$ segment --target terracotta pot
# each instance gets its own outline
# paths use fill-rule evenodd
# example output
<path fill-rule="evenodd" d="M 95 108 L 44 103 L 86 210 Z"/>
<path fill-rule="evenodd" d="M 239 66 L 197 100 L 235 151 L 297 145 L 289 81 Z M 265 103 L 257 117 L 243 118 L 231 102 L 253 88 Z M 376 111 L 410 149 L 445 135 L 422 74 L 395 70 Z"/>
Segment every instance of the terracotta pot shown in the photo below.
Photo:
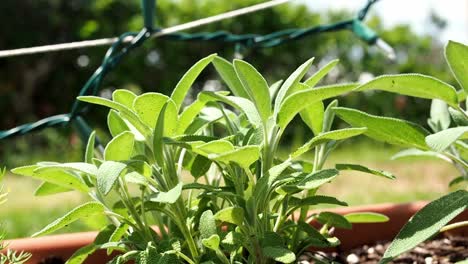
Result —
<path fill-rule="evenodd" d="M 357 212 L 373 212 L 385 214 L 391 219 L 387 223 L 367 224 L 354 224 L 352 230 L 337 229 L 335 235 L 340 238 L 342 244 L 335 250 L 345 250 L 377 241 L 393 239 L 400 229 L 408 220 L 413 215 L 424 206 L 428 202 L 417 202 L 405 204 L 386 204 L 340 208 L 327 210 L 342 214 Z M 14 250 L 31 252 L 34 255 L 28 263 L 36 264 L 52 256 L 63 259 L 67 259 L 78 249 L 93 242 L 97 232 L 85 232 L 79 233 L 55 235 L 38 238 L 32 238 L 16 239 L 7 241 L 9 248 Z M 85 263 L 94 264 L 105 263 L 108 258 L 105 251 L 101 250 L 90 256 Z M 468 210 L 457 217 L 455 221 L 468 220 Z M 460 235 L 468 236 L 468 227 L 454 230 Z M 312 223 L 314 226 L 318 223 Z"/>

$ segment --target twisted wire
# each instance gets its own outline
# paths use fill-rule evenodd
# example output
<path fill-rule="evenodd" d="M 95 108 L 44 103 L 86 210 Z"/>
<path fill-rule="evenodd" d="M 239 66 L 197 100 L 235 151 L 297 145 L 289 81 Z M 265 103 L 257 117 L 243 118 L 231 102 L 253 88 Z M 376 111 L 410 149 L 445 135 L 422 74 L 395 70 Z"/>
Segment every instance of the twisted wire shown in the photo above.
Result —
<path fill-rule="evenodd" d="M 179 32 L 166 34 L 160 37 L 170 40 L 179 41 L 216 41 L 220 42 L 231 43 L 249 48 L 267 48 L 277 46 L 292 41 L 298 40 L 307 36 L 316 34 L 341 30 L 347 30 L 351 29 L 353 24 L 356 20 L 363 21 L 372 7 L 379 0 L 368 0 L 365 6 L 359 10 L 355 18 L 346 20 L 331 24 L 322 25 L 306 28 L 296 28 L 283 30 L 264 35 L 258 34 L 235 34 L 225 31 L 190 33 L 183 33 Z M 147 26 L 138 33 L 132 32 L 123 33 L 108 50 L 100 67 L 91 76 L 80 91 L 78 96 L 91 95 L 97 95 L 102 81 L 106 74 L 114 69 L 129 52 L 138 47 L 146 40 L 160 30 Z M 28 134 L 45 128 L 66 125 L 80 117 L 80 122 L 76 122 L 79 127 L 84 131 L 88 131 L 87 125 L 82 116 L 88 111 L 88 107 L 78 100 L 75 100 L 70 113 L 57 115 L 45 118 L 32 123 L 24 124 L 8 130 L 0 131 L 0 140 L 12 137 Z M 128 46 L 123 46 L 130 36 L 133 38 Z"/>

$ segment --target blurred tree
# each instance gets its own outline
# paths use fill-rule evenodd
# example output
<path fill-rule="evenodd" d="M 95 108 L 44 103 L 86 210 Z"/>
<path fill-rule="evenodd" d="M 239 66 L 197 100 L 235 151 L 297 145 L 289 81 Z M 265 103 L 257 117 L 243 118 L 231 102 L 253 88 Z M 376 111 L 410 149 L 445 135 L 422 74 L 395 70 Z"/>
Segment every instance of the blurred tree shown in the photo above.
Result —
<path fill-rule="evenodd" d="M 285 76 L 308 58 L 315 57 L 318 68 L 333 58 L 339 58 L 342 62 L 323 82 L 354 81 L 385 73 L 414 72 L 429 74 L 455 84 L 444 61 L 440 43 L 427 36 L 416 35 L 409 27 L 404 25 L 391 28 L 383 28 L 380 18 L 373 16 L 366 22 L 397 50 L 397 63 L 390 62 L 374 47 L 369 47 L 349 32 L 337 32 L 313 36 L 270 49 L 247 50 L 245 58 L 265 74 L 270 83 Z M 0 21 L 1 28 L 0 49 L 6 49 L 115 36 L 127 31 L 138 31 L 144 22 L 140 13 L 140 0 L 76 0 L 70 1 L 48 0 L 3 0 L 0 5 Z M 4 113 L 0 123 L 0 128 L 6 129 L 22 123 L 55 114 L 68 112 L 78 92 L 89 76 L 100 64 L 106 48 L 102 47 L 0 59 L 0 110 Z M 132 52 L 104 81 L 102 91 L 109 91 L 116 88 L 127 88 L 139 91 L 158 91 L 168 94 L 185 71 L 198 59 L 215 52 L 229 59 L 233 57 L 234 46 L 216 42 L 179 42 L 160 39 L 147 40 L 143 47 Z M 267 33 L 287 28 L 304 27 L 346 19 L 355 14 L 338 10 L 328 14 L 316 14 L 303 5 L 287 4 L 281 6 L 202 27 L 195 31 L 213 31 L 221 29 L 235 33 Z M 180 0 L 176 1 L 158 1 L 156 22 L 158 27 L 166 27 L 246 6 L 263 1 L 259 0 L 236 0 L 230 1 L 208 0 L 201 1 Z M 420 120 L 429 107 L 429 102 L 385 93 L 368 93 L 364 95 L 352 94 L 342 99 L 342 104 L 389 116 L 402 117 L 421 122 L 426 120 Z M 205 85 L 218 85 L 218 82 L 206 82 L 217 78 L 211 68 L 201 76 L 195 85 L 198 90 Z M 103 124 L 104 111 L 100 109 L 87 115 L 88 119 L 100 120 L 99 124 Z"/>

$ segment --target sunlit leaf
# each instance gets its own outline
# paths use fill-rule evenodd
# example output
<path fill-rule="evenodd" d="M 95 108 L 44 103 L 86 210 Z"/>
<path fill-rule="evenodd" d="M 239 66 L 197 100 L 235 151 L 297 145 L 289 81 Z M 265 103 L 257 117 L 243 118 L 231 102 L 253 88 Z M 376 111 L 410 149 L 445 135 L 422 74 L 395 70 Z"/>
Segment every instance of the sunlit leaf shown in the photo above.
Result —
<path fill-rule="evenodd" d="M 388 217 L 382 214 L 370 212 L 361 212 L 357 213 L 350 213 L 343 216 L 351 223 L 380 223 L 389 221 Z"/>
<path fill-rule="evenodd" d="M 320 69 L 304 82 L 304 83 L 310 87 L 313 87 L 327 74 L 338 64 L 339 60 L 338 59 L 334 59 L 336 60 L 333 60 L 328 63 Z"/>
<path fill-rule="evenodd" d="M 339 117 L 354 127 L 367 127 L 367 131 L 363 134 L 378 141 L 386 142 L 392 144 L 420 148 L 418 149 L 428 150 L 428 146 L 426 145 L 425 138 L 428 134 L 426 130 L 418 125 L 407 121 L 393 118 L 383 117 L 371 115 L 364 112 L 349 108 L 335 107 L 334 110 Z"/>
<path fill-rule="evenodd" d="M 238 207 L 228 207 L 219 211 L 214 215 L 215 219 L 220 221 L 225 222 L 231 223 L 239 226 L 242 225 L 244 218 L 244 211 L 242 208 Z"/>
<path fill-rule="evenodd" d="M 97 214 L 102 214 L 104 211 L 104 207 L 102 204 L 95 202 L 89 202 L 75 208 L 65 215 L 51 223 L 38 232 L 31 236 L 34 237 L 45 235 L 51 233 L 60 229 L 74 222 L 79 219 L 91 216 Z"/>
<path fill-rule="evenodd" d="M 239 165 L 244 168 L 247 168 L 260 157 L 260 148 L 257 146 L 243 146 L 245 147 L 240 147 L 232 151 L 223 153 L 218 155 L 219 154 L 211 154 L 207 157 L 210 159 L 228 164 L 231 162 L 237 163 Z"/>
<path fill-rule="evenodd" d="M 450 128 L 428 136 L 426 137 L 426 141 L 427 145 L 431 147 L 434 151 L 441 152 L 446 149 L 456 141 L 460 139 L 464 139 L 468 138 L 468 126 L 463 126 L 465 127 L 460 127 Z"/>
<path fill-rule="evenodd" d="M 182 189 L 183 183 L 180 182 L 173 188 L 166 192 L 158 192 L 151 196 L 150 201 L 161 203 L 167 203 L 171 204 L 175 203 L 182 193 Z"/>
<path fill-rule="evenodd" d="M 250 98 L 254 103 L 264 123 L 270 117 L 271 113 L 271 100 L 269 92 L 269 88 L 266 81 L 263 77 L 253 66 L 246 62 L 241 60 L 234 60 L 234 67 L 237 74 L 243 86 L 247 92 Z"/>
<path fill-rule="evenodd" d="M 282 104 L 279 111 L 277 121 L 279 126 L 284 129 L 294 117 L 294 116 L 305 108 L 314 103 L 343 94 L 352 90 L 356 88 L 359 84 L 341 84 L 337 85 L 333 85 L 327 86 L 322 87 L 310 88 L 296 92 L 287 97 Z"/>
<path fill-rule="evenodd" d="M 200 60 L 189 69 L 179 81 L 172 93 L 171 97 L 175 104 L 176 109 L 176 113 L 178 112 L 188 91 L 193 84 L 195 80 L 199 75 L 204 68 L 216 57 L 216 54 L 212 54 Z"/>
<path fill-rule="evenodd" d="M 463 89 L 468 92 L 468 47 L 464 44 L 453 41 L 449 41 L 446 47 L 445 52 L 446 59 L 455 77 Z"/>
<path fill-rule="evenodd" d="M 128 90 L 124 89 L 116 89 L 112 94 L 112 99 L 113 101 L 121 104 L 129 108 L 130 109 L 132 109 L 133 105 L 133 102 L 136 96 L 134 93 Z"/>
<path fill-rule="evenodd" d="M 86 194 L 89 190 L 88 186 L 82 181 L 82 179 L 75 175 L 60 168 L 56 167 L 40 167 L 36 165 L 19 167 L 12 170 L 13 173 L 24 176 L 28 176 L 37 179 L 54 184 L 60 186 L 64 188 L 77 190 Z"/>
<path fill-rule="evenodd" d="M 129 160 L 133 152 L 134 144 L 135 141 L 133 133 L 126 131 L 113 138 L 107 145 L 104 151 L 104 159 L 109 161 L 110 160 L 116 161 Z"/>
<path fill-rule="evenodd" d="M 294 92 L 295 92 L 295 85 L 296 87 L 307 72 L 311 66 L 315 58 L 311 58 L 298 67 L 284 82 L 279 90 L 275 100 L 274 109 L 276 113 L 280 110 L 280 107 L 285 98 Z"/>
<path fill-rule="evenodd" d="M 69 188 L 68 188 L 48 182 L 44 182 L 35 190 L 34 195 L 37 196 L 45 196 L 66 192 L 74 190 Z"/>
<path fill-rule="evenodd" d="M 96 176 L 97 178 L 97 187 L 102 194 L 107 195 L 111 190 L 116 183 L 118 179 L 122 172 L 126 169 L 127 165 L 123 163 L 112 161 L 105 161 L 99 168 Z"/>
<path fill-rule="evenodd" d="M 457 94 L 454 87 L 433 77 L 419 74 L 399 74 L 397 75 L 383 75 L 372 80 L 356 88 L 357 91 L 376 90 L 381 90 L 417 97 L 429 99 L 439 99 L 456 108 L 458 104 Z"/>
<path fill-rule="evenodd" d="M 239 79 L 233 65 L 221 57 L 217 56 L 213 59 L 213 64 L 223 80 L 225 81 L 231 91 L 232 91 L 235 96 L 242 97 L 247 99 L 250 97 L 249 96 Z"/>

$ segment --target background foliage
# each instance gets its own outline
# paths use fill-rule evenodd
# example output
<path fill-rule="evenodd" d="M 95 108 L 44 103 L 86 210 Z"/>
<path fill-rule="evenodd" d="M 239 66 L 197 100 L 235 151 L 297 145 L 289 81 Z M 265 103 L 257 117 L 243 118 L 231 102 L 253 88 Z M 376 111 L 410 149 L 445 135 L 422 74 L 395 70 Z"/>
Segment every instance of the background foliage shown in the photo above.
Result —
<path fill-rule="evenodd" d="M 418 36 L 406 25 L 389 28 L 383 28 L 380 18 L 371 16 L 367 23 L 398 51 L 397 62 L 388 61 L 375 47 L 368 47 L 349 32 L 339 32 L 314 36 L 274 48 L 246 51 L 246 59 L 262 70 L 269 80 L 284 77 L 301 62 L 312 56 L 316 56 L 316 65 L 320 66 L 334 58 L 340 58 L 341 63 L 325 82 L 354 81 L 364 78 L 370 74 L 417 72 L 432 75 L 450 83 L 455 83 L 444 65 L 440 44 L 429 36 Z M 139 0 L 96 0 L 58 1 L 54 0 L 22 1 L 7 0 L 2 2 L 0 17 L 5 21 L 0 42 L 0 49 L 6 49 L 95 38 L 114 36 L 127 31 L 138 31 L 142 25 Z M 3 59 L 0 60 L 0 111 L 5 113 L 0 121 L 0 128 L 6 129 L 25 122 L 68 111 L 79 90 L 89 76 L 100 64 L 105 48 L 92 48 L 79 50 Z M 103 92 L 119 88 L 146 91 L 158 91 L 168 94 L 186 69 L 202 56 L 215 52 L 229 59 L 233 57 L 234 46 L 213 42 L 177 42 L 159 39 L 150 41 L 127 57 L 118 68 L 108 76 L 103 85 Z M 292 27 L 304 27 L 343 19 L 355 15 L 337 10 L 327 14 L 318 14 L 301 5 L 287 4 L 276 8 L 210 25 L 199 29 L 206 32 L 223 29 L 236 33 L 266 33 Z M 249 5 L 260 1 L 256 0 L 240 1 L 221 1 L 211 0 L 199 1 L 182 0 L 178 1 L 158 1 L 157 14 L 157 25 L 165 27 Z M 416 122 L 429 107 L 427 101 L 375 92 L 364 95 L 356 94 L 342 99 L 343 104 L 378 114 L 406 118 Z M 212 80 L 215 72 L 211 69 L 200 77 L 196 88 L 215 89 L 221 84 Z M 20 144 L 15 144 L 16 140 L 7 140 L 0 146 L 2 158 L 8 153 L 22 153 Z M 40 147 L 52 143 L 46 138 L 48 133 L 30 136 L 26 141 Z M 103 120 L 101 111 L 87 116 L 91 120 Z M 445 25 L 434 16 L 434 25 L 440 29 Z M 70 133 L 70 129 L 60 129 L 61 135 Z M 296 127 L 293 132 L 303 131 L 301 127 Z M 12 150 L 5 146 L 19 145 Z M 18 164 L 10 164 L 7 158 L 6 165 L 10 167 Z"/>

